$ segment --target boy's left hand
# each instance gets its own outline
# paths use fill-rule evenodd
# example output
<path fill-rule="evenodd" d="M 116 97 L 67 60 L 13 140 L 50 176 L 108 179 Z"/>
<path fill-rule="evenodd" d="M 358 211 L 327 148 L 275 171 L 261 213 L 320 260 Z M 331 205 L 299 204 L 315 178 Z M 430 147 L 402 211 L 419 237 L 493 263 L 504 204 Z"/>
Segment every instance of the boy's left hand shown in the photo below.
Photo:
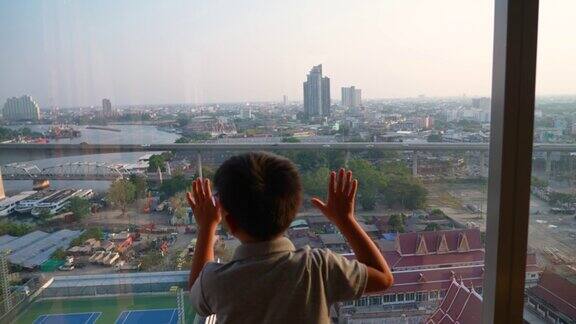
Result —
<path fill-rule="evenodd" d="M 192 192 L 187 192 L 187 199 L 189 204 L 193 211 L 196 222 L 199 230 L 208 229 L 215 230 L 217 225 L 221 222 L 221 215 L 220 206 L 216 199 L 213 199 L 210 181 L 208 178 L 203 181 L 199 178 L 192 182 Z"/>

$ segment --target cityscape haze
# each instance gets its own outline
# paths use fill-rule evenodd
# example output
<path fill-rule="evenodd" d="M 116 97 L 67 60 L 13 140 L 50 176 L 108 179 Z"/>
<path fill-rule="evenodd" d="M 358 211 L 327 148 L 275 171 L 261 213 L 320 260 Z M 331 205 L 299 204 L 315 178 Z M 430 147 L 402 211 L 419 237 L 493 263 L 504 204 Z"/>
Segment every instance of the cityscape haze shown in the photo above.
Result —
<path fill-rule="evenodd" d="M 493 166 L 502 167 L 512 158 L 493 159 L 494 148 L 503 135 L 493 129 L 501 114 L 491 98 L 494 0 L 366 0 L 353 3 L 337 0 L 275 2 L 262 0 L 232 1 L 32 1 L 0 2 L 0 114 L 0 322 L 191 323 L 197 317 L 186 289 L 200 229 L 185 197 L 193 179 L 213 178 L 220 165 L 233 155 L 250 151 L 264 151 L 282 155 L 294 163 L 302 180 L 302 202 L 285 235 L 296 247 L 327 248 L 354 262 L 356 254 L 339 228 L 312 206 L 311 197 L 325 198 L 330 170 L 350 169 L 359 182 L 354 219 L 388 262 L 396 283 L 385 291 L 364 294 L 356 299 L 334 303 L 331 318 L 339 324 L 479 323 L 485 297 L 485 281 L 496 269 L 484 259 L 496 259 L 488 247 L 495 240 L 486 223 L 497 218 L 488 193 L 495 188 Z M 541 1 L 536 98 L 534 108 L 532 170 L 523 180 L 530 185 L 527 245 L 524 284 L 525 323 L 573 323 L 576 319 L 576 69 L 576 46 L 571 41 L 576 4 L 571 0 Z M 230 262 L 241 241 L 220 223 L 212 252 L 217 262 Z M 267 303 L 253 296 L 252 303 Z"/>

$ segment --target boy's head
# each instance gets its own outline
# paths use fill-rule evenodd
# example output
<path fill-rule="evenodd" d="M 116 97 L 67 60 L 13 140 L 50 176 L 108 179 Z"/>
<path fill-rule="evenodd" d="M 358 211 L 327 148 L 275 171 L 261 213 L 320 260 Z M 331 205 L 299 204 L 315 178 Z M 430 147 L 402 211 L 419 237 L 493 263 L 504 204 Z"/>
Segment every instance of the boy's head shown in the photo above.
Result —
<path fill-rule="evenodd" d="M 222 207 L 237 227 L 254 239 L 259 240 L 268 240 L 278 236 L 285 232 L 297 213 L 301 202 L 302 188 L 299 174 L 295 165 L 287 159 L 273 154 L 256 152 L 244 154 L 232 157 L 224 162 L 217 171 L 214 177 L 214 186 L 218 193 L 218 198 Z"/>

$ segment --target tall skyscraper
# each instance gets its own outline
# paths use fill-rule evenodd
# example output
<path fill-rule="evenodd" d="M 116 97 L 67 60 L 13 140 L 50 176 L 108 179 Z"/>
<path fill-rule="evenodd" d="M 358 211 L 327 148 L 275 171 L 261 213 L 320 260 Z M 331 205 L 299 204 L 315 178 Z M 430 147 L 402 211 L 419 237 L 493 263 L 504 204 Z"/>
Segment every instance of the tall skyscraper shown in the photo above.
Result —
<path fill-rule="evenodd" d="M 360 107 L 361 105 L 361 89 L 356 89 L 354 85 L 350 87 L 343 87 L 341 88 L 342 94 L 342 106 L 352 108 Z"/>
<path fill-rule="evenodd" d="M 283 95 L 283 106 L 287 106 L 287 96 L 285 95 Z"/>
<path fill-rule="evenodd" d="M 102 100 L 102 107 L 103 115 L 107 117 L 112 116 L 113 114 L 111 102 L 110 100 L 105 98 L 105 99 Z"/>
<path fill-rule="evenodd" d="M 306 118 L 322 116 L 330 116 L 330 78 L 322 76 L 322 65 L 320 64 L 312 68 L 307 76 L 307 80 L 303 83 L 304 105 L 304 114 Z"/>
<path fill-rule="evenodd" d="M 16 121 L 24 120 L 35 121 L 39 120 L 40 116 L 39 106 L 30 96 L 26 95 L 18 98 L 15 97 L 7 99 L 3 107 L 3 117 L 5 120 Z"/>

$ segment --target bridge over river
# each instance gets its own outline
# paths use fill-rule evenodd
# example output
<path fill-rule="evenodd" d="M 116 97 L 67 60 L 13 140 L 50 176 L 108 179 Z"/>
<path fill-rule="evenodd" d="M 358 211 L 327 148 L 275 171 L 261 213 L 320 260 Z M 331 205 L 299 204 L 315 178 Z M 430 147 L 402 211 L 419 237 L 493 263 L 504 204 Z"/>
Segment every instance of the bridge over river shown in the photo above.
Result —
<path fill-rule="evenodd" d="M 85 144 L 0 144 L 0 165 L 4 165 L 6 170 L 2 170 L 5 178 L 14 180 L 42 178 L 51 179 L 78 180 L 113 180 L 127 175 L 128 171 L 119 166 L 103 163 L 72 162 L 49 167 L 41 170 L 29 162 L 41 159 L 113 153 L 136 152 L 159 152 L 163 151 L 186 152 L 200 156 L 204 152 L 278 151 L 285 150 L 343 150 L 349 152 L 371 150 L 389 150 L 413 152 L 413 170 L 417 169 L 418 152 L 477 152 L 486 162 L 489 149 L 489 143 L 438 143 L 388 142 L 355 142 L 351 143 L 252 143 L 229 144 L 209 143 L 181 144 Z M 550 157 L 551 152 L 560 152 L 569 153 L 576 152 L 576 144 L 552 144 L 534 143 L 534 151 L 544 157 L 549 171 Z M 23 164 L 17 162 L 28 162 Z"/>

